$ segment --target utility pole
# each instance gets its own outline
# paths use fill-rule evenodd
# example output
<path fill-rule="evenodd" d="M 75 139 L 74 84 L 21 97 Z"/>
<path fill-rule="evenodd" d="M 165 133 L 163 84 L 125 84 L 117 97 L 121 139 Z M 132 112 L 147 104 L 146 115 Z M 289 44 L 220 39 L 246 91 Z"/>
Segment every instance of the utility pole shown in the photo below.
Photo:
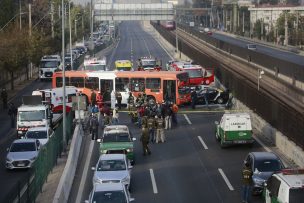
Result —
<path fill-rule="evenodd" d="M 31 14 L 31 4 L 29 4 L 29 34 L 30 38 L 32 34 L 32 27 Z"/>
<path fill-rule="evenodd" d="M 62 6 L 61 4 L 62 10 L 62 14 L 61 12 L 62 18 L 62 73 L 63 91 L 63 127 L 63 150 L 67 149 L 66 148 L 66 112 L 66 96 L 65 98 L 66 92 L 65 75 L 65 39 L 65 11 L 64 0 L 61 0 Z"/>
<path fill-rule="evenodd" d="M 71 21 L 71 1 L 69 1 L 69 40 L 70 48 L 69 46 L 70 50 L 70 56 L 71 70 L 73 70 L 73 62 L 72 47 L 72 31 L 71 26 L 72 28 Z"/>
<path fill-rule="evenodd" d="M 298 31 L 299 17 L 299 12 L 297 12 L 296 21 L 296 46 L 297 46 L 299 41 L 298 38 Z"/>
<path fill-rule="evenodd" d="M 53 1 L 51 1 L 51 35 L 53 39 L 54 37 L 54 8 Z"/>
<path fill-rule="evenodd" d="M 20 30 L 22 30 L 22 22 L 21 9 L 21 0 L 19 0 L 19 20 L 20 26 Z"/>
<path fill-rule="evenodd" d="M 244 25 L 245 21 L 244 23 L 245 20 L 244 11 L 243 11 L 242 15 L 243 13 L 242 18 L 242 28 L 243 36 L 245 32 Z"/>
<path fill-rule="evenodd" d="M 89 46 L 91 53 L 92 57 L 94 55 L 94 51 L 93 36 L 93 0 L 91 0 L 90 7 L 90 32 L 91 30 L 90 36 L 91 40 L 90 38 L 90 48 Z"/>
<path fill-rule="evenodd" d="M 75 24 L 75 30 L 74 28 L 75 32 L 75 34 L 74 32 L 76 39 L 77 37 L 77 19 L 74 20 Z"/>
<path fill-rule="evenodd" d="M 285 13 L 285 34 L 284 45 L 287 46 L 288 44 L 288 26 L 287 17 L 287 13 Z"/>
<path fill-rule="evenodd" d="M 175 25 L 176 23 L 175 27 L 176 31 L 175 29 L 175 36 L 176 40 L 175 38 L 176 42 L 176 50 L 175 51 L 177 55 L 178 53 L 178 35 L 177 30 L 178 32 L 177 23 L 178 25 L 177 16 L 177 10 L 175 7 Z"/>

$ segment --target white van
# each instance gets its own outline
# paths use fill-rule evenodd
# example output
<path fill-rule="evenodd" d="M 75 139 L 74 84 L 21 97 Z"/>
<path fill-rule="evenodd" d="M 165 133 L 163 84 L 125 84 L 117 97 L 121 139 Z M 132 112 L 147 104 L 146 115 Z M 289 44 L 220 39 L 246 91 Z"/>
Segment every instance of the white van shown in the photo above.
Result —
<path fill-rule="evenodd" d="M 221 122 L 215 121 L 216 129 L 215 137 L 220 143 L 221 147 L 225 147 L 229 144 L 252 144 L 254 141 L 252 137 L 252 128 L 250 115 L 247 113 L 225 113 L 222 117 L 220 121 Z"/>

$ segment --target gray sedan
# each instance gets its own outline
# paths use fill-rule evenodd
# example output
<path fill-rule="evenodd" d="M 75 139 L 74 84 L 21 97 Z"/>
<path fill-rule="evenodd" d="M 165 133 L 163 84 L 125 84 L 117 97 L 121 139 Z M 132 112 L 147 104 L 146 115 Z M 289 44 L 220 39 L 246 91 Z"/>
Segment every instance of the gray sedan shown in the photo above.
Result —
<path fill-rule="evenodd" d="M 32 167 L 34 162 L 37 158 L 40 150 L 40 144 L 38 140 L 34 139 L 18 139 L 13 142 L 8 150 L 7 149 L 8 153 L 6 159 L 6 163 L 5 165 L 7 169 L 13 169 L 30 168 Z"/>

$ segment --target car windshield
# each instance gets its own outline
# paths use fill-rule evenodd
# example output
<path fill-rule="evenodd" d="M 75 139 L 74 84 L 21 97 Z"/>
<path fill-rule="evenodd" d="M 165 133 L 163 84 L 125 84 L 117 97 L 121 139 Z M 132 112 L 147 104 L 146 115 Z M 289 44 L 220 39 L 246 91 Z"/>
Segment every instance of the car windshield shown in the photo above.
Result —
<path fill-rule="evenodd" d="M 46 139 L 47 137 L 47 132 L 45 131 L 28 131 L 25 136 L 26 136 L 26 138 L 41 139 Z"/>
<path fill-rule="evenodd" d="M 90 65 L 86 65 L 84 69 L 87 70 L 97 71 L 98 70 L 106 70 L 106 66 L 105 65 L 95 64 L 88 64 Z"/>
<path fill-rule="evenodd" d="M 45 118 L 45 114 L 44 110 L 41 110 L 37 111 L 22 111 L 18 112 L 18 120 L 22 122 L 27 121 L 42 121 L 42 120 L 47 118 Z"/>
<path fill-rule="evenodd" d="M 129 142 L 131 141 L 129 137 L 129 134 L 127 133 L 106 133 L 105 135 L 104 133 L 103 142 Z"/>
<path fill-rule="evenodd" d="M 184 72 L 185 70 L 188 74 L 190 79 L 191 78 L 197 78 L 202 77 L 202 70 L 200 69 L 184 69 Z"/>
<path fill-rule="evenodd" d="M 300 203 L 304 201 L 304 189 L 303 187 L 301 188 L 291 188 L 289 191 L 289 203 Z"/>
<path fill-rule="evenodd" d="M 155 67 L 156 65 L 156 61 L 154 60 L 142 60 L 141 63 L 143 67 Z"/>
<path fill-rule="evenodd" d="M 27 143 L 13 143 L 10 149 L 10 152 L 23 152 L 32 151 L 36 151 L 35 143 L 33 142 L 29 142 Z"/>
<path fill-rule="evenodd" d="M 281 161 L 275 160 L 260 160 L 256 161 L 256 167 L 254 167 L 258 169 L 258 171 L 263 172 L 272 172 L 281 170 L 282 166 L 280 162 Z"/>
<path fill-rule="evenodd" d="M 117 67 L 117 70 L 122 71 L 128 71 L 132 68 L 130 67 Z"/>
<path fill-rule="evenodd" d="M 123 191 L 104 191 L 100 192 L 94 192 L 92 200 L 93 203 L 127 203 L 127 201 L 126 196 Z"/>
<path fill-rule="evenodd" d="M 57 68 L 59 64 L 59 62 L 57 61 L 43 61 L 40 63 L 40 67 L 43 68 Z"/>
<path fill-rule="evenodd" d="M 117 171 L 126 170 L 126 166 L 124 160 L 100 160 L 98 164 L 97 171 Z"/>

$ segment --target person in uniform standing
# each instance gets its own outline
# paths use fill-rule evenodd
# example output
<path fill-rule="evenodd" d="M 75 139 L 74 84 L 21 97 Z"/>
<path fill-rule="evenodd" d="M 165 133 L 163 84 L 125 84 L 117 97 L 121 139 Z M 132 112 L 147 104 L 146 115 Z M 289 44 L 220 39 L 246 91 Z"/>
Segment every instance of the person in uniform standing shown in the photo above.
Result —
<path fill-rule="evenodd" d="M 253 173 L 248 162 L 247 163 L 246 161 L 245 166 L 242 171 L 242 178 L 243 186 L 242 201 L 243 203 L 247 203 L 249 202 L 249 198 L 251 191 L 252 177 Z"/>
<path fill-rule="evenodd" d="M 131 91 L 130 93 L 129 91 L 128 104 L 128 109 L 129 113 L 131 113 L 131 109 L 134 105 L 134 98 Z"/>
<path fill-rule="evenodd" d="M 5 88 L 3 88 L 1 94 L 1 96 L 3 104 L 3 109 L 7 109 L 7 98 L 8 96 Z"/>
<path fill-rule="evenodd" d="M 90 129 L 92 136 L 92 140 L 97 140 L 98 136 L 98 128 L 99 124 L 98 119 L 96 115 L 92 113 L 92 116 L 90 122 Z"/>
<path fill-rule="evenodd" d="M 92 90 L 91 97 L 91 107 L 94 107 L 96 103 L 96 94 L 94 90 Z"/>
<path fill-rule="evenodd" d="M 192 109 L 195 109 L 195 107 L 197 99 L 197 94 L 195 90 L 194 89 L 191 93 L 191 105 Z"/>
<path fill-rule="evenodd" d="M 116 92 L 116 97 L 118 109 L 121 109 L 122 96 L 120 92 Z"/>
<path fill-rule="evenodd" d="M 144 156 L 148 153 L 150 156 L 151 152 L 148 146 L 149 140 L 149 136 L 148 127 L 147 129 L 144 125 L 142 129 L 142 134 L 140 140 L 142 142 L 143 150 L 143 154 Z"/>
<path fill-rule="evenodd" d="M 165 142 L 164 125 L 165 127 L 164 119 L 159 115 L 157 119 L 156 120 L 156 143 L 163 142 Z"/>
<path fill-rule="evenodd" d="M 172 121 L 174 125 L 177 125 L 177 119 L 176 115 L 178 111 L 178 106 L 174 103 L 173 102 L 172 109 Z"/>
<path fill-rule="evenodd" d="M 155 119 L 152 115 L 150 116 L 149 117 L 147 121 L 147 126 L 149 131 L 149 135 L 151 143 L 155 143 L 155 132 L 156 124 Z"/>

